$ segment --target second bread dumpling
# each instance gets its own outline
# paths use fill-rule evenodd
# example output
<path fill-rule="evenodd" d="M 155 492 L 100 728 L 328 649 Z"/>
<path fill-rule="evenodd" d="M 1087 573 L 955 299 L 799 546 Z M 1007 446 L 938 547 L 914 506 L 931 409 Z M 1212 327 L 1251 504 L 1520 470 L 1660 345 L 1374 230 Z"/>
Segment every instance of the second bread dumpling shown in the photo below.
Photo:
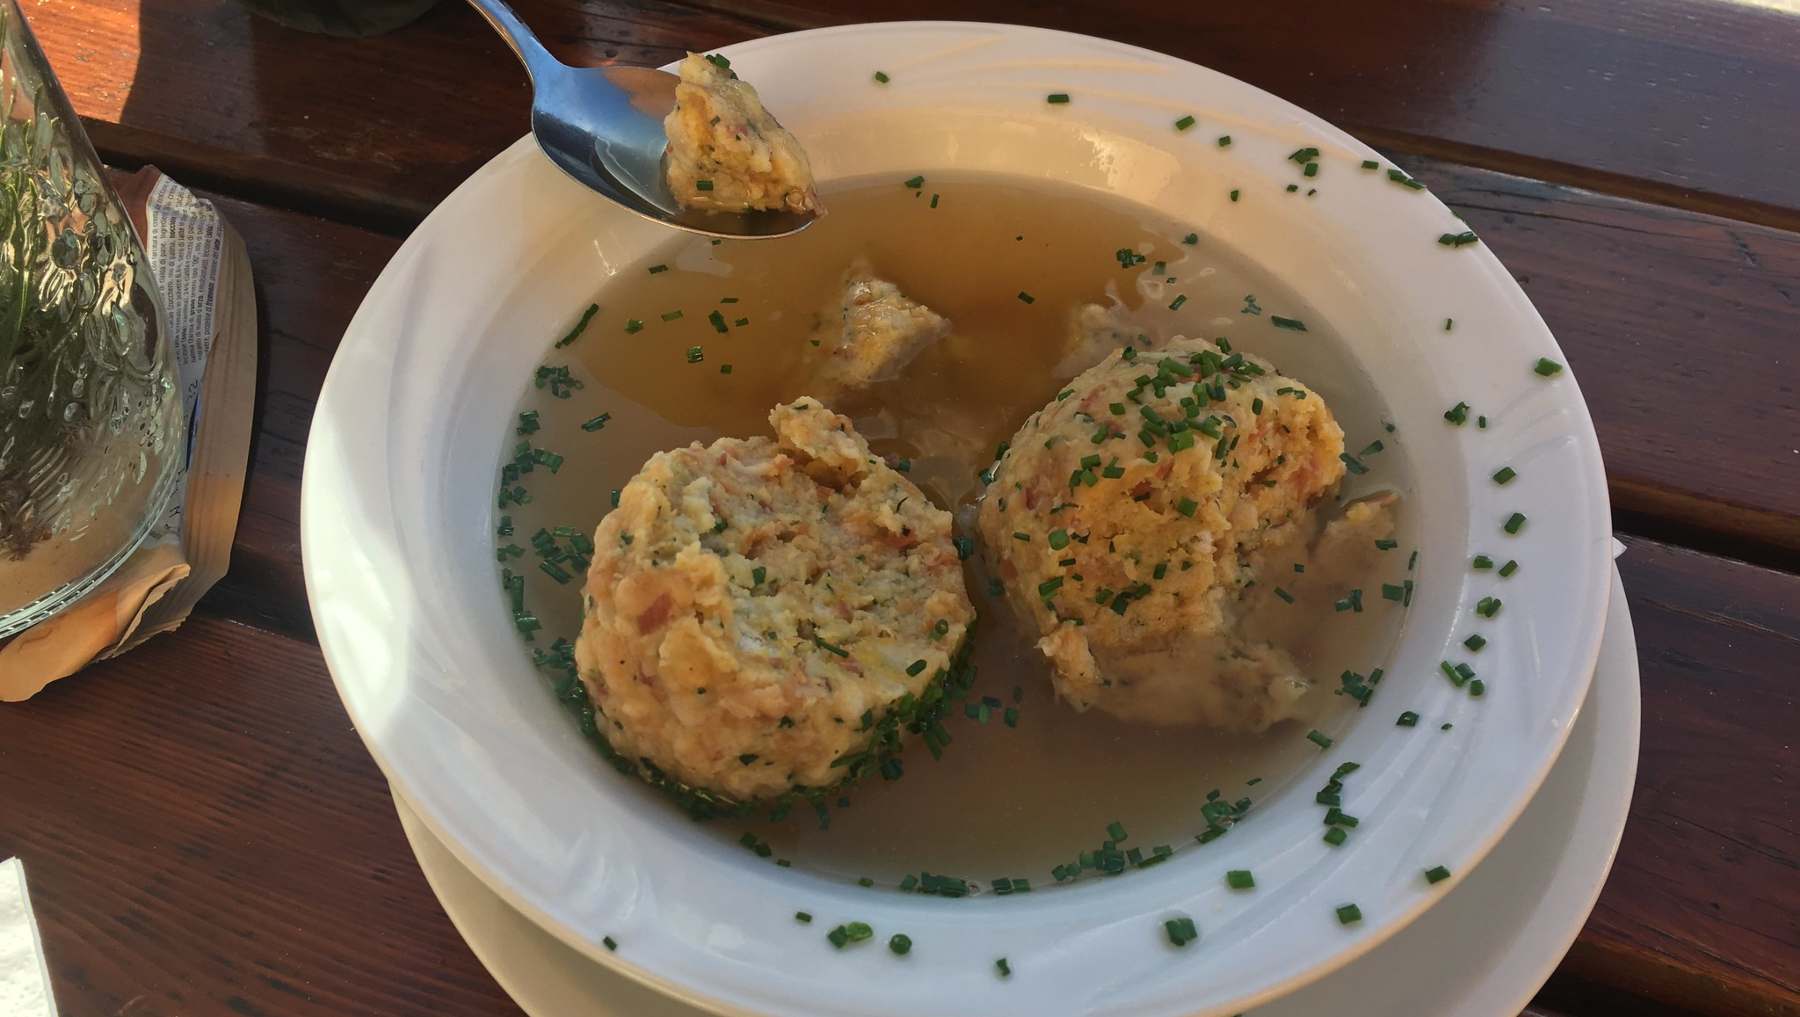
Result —
<path fill-rule="evenodd" d="M 1069 383 L 1057 398 L 1025 423 L 995 466 L 979 512 L 979 527 L 990 557 L 1018 613 L 1034 625 L 1060 697 L 1080 711 L 1093 707 L 1136 721 L 1258 731 L 1292 715 L 1307 686 L 1289 657 L 1273 646 L 1236 639 L 1237 596 L 1253 576 L 1248 560 L 1262 546 L 1307 541 L 1313 507 L 1344 475 L 1342 430 L 1318 395 L 1266 363 L 1198 339 L 1175 339 L 1153 354 L 1119 349 Z M 1149 658 L 1175 667 L 1141 668 Z"/>

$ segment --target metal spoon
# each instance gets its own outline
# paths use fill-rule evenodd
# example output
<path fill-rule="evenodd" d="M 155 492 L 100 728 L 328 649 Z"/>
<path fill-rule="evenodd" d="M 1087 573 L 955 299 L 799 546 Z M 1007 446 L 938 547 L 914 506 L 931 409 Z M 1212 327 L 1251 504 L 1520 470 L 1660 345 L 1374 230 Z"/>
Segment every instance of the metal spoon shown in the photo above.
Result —
<path fill-rule="evenodd" d="M 637 67 L 574 68 L 555 60 L 504 0 L 469 0 L 510 45 L 524 65 L 533 84 L 532 129 L 541 150 L 569 176 L 616 203 L 646 218 L 694 233 L 724 238 L 765 238 L 789 235 L 811 224 L 816 215 L 779 211 L 728 213 L 682 209 L 667 187 L 663 164 L 667 141 L 662 120 L 673 108 L 677 76 L 656 69 Z"/>

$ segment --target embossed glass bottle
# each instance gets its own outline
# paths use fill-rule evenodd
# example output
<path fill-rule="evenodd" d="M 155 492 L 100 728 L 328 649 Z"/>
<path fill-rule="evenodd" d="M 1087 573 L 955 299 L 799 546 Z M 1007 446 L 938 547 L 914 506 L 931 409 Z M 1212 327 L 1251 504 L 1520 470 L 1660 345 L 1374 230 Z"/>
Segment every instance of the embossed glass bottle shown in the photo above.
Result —
<path fill-rule="evenodd" d="M 137 236 L 15 1 L 0 0 L 0 637 L 16 633 L 74 601 L 105 579 L 136 549 L 167 508 L 182 447 L 183 426 L 158 294 Z"/>

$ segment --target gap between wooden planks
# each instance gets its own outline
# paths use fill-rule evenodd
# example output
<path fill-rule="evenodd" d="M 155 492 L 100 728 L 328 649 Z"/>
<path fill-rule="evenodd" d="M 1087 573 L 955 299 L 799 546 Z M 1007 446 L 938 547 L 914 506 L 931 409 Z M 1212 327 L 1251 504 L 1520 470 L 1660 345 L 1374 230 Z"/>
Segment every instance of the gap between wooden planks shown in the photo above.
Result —
<path fill-rule="evenodd" d="M 360 1013 L 462 1017 L 509 1009 L 431 899 L 395 820 L 385 782 L 353 733 L 314 645 L 209 616 L 202 610 L 177 637 L 163 637 L 0 712 L 0 855 L 26 859 L 59 997 L 68 1013 L 115 1013 L 141 995 L 131 1014 L 263 1013 L 299 1017 Z M 1791 735 L 1800 722 L 1786 663 L 1800 653 L 1800 577 L 1634 539 L 1620 562 L 1637 629 L 1642 668 L 1644 734 L 1637 790 L 1613 874 L 1585 931 L 1544 994 L 1544 1013 L 1760 1015 L 1800 1013 L 1800 943 L 1793 824 L 1800 802 L 1791 773 Z"/>

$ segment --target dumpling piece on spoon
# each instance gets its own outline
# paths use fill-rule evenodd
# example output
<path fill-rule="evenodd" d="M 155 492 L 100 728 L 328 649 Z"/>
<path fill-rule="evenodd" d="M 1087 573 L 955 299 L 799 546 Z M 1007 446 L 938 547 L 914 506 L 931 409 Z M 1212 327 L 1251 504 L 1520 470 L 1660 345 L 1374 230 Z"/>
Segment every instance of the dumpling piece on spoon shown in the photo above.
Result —
<path fill-rule="evenodd" d="M 675 108 L 664 121 L 667 138 L 666 177 L 672 194 L 683 208 L 732 213 L 761 210 L 814 213 L 820 210 L 809 160 L 796 138 L 764 107 L 754 87 L 736 76 L 723 56 L 690 54 L 680 63 Z"/>
<path fill-rule="evenodd" d="M 942 697 L 932 692 L 946 675 L 973 619 L 948 514 L 875 455 L 846 418 L 807 397 L 771 411 L 775 437 L 729 438 L 654 455 L 625 487 L 597 531 L 583 598 L 584 622 L 574 653 L 602 732 L 621 756 L 684 784 L 746 802 L 835 785 L 886 762 L 907 732 L 921 727 Z"/>

